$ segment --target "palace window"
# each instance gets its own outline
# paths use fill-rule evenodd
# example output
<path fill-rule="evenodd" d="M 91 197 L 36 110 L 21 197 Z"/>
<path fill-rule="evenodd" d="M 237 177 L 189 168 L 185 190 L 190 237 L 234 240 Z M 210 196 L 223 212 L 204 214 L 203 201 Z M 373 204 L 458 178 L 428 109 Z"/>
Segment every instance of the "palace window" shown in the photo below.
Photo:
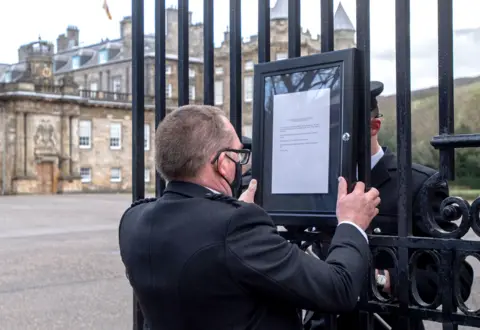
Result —
<path fill-rule="evenodd" d="M 144 177 L 145 183 L 149 183 L 150 181 L 150 170 L 149 168 L 145 168 L 144 172 L 145 170 Z"/>
<path fill-rule="evenodd" d="M 91 182 L 91 168 L 87 168 L 83 167 L 81 168 L 80 169 L 81 182 L 83 183 L 87 183 Z"/>
<path fill-rule="evenodd" d="M 110 149 L 116 150 L 121 149 L 121 130 L 122 128 L 121 123 L 111 123 L 110 126 Z"/>
<path fill-rule="evenodd" d="M 195 100 L 195 86 L 190 85 L 189 88 L 189 100 Z"/>
<path fill-rule="evenodd" d="M 166 98 L 171 98 L 172 96 L 172 84 L 168 84 L 166 90 L 165 89 L 166 94 Z"/>
<path fill-rule="evenodd" d="M 116 77 L 112 79 L 112 84 L 113 92 L 116 93 L 121 93 L 121 77 Z"/>
<path fill-rule="evenodd" d="M 276 60 L 283 60 L 288 59 L 288 54 L 286 53 L 277 53 L 276 56 Z"/>
<path fill-rule="evenodd" d="M 121 182 L 121 169 L 119 168 L 111 168 L 110 181 L 111 182 Z"/>
<path fill-rule="evenodd" d="M 225 72 L 224 71 L 223 67 L 216 67 L 215 70 L 215 74 L 217 75 L 221 75 Z"/>
<path fill-rule="evenodd" d="M 72 69 L 74 70 L 79 68 L 80 66 L 80 56 L 73 56 L 72 59 Z"/>
<path fill-rule="evenodd" d="M 214 90 L 215 96 L 214 101 L 215 105 L 223 105 L 223 97 L 224 99 L 223 90 L 223 81 L 215 81 Z"/>
<path fill-rule="evenodd" d="M 92 122 L 89 120 L 80 120 L 79 123 L 79 148 L 84 149 L 90 149 L 91 147 L 92 133 Z"/>
<path fill-rule="evenodd" d="M 96 98 L 97 96 L 98 87 L 98 83 L 96 82 L 92 82 L 91 84 L 90 82 L 90 87 L 91 95 L 90 93 L 91 98 Z"/>
<path fill-rule="evenodd" d="M 98 53 L 98 62 L 99 64 L 103 64 L 107 62 L 108 60 L 108 49 L 104 49 Z"/>
<path fill-rule="evenodd" d="M 253 76 L 247 76 L 245 77 L 244 78 L 244 101 L 247 102 L 251 102 L 253 98 Z"/>
<path fill-rule="evenodd" d="M 4 73 L 3 81 L 6 83 L 10 83 L 12 80 L 12 72 L 10 71 L 8 71 Z"/>
<path fill-rule="evenodd" d="M 150 150 L 150 126 L 149 124 L 145 124 L 144 129 L 144 150 Z"/>
<path fill-rule="evenodd" d="M 121 77 L 116 77 L 112 79 L 113 96 L 114 100 L 120 99 L 118 93 L 121 93 Z"/>
<path fill-rule="evenodd" d="M 244 67 L 245 71 L 250 71 L 254 69 L 254 62 L 252 61 L 247 61 L 246 63 L 245 61 L 245 65 Z"/>

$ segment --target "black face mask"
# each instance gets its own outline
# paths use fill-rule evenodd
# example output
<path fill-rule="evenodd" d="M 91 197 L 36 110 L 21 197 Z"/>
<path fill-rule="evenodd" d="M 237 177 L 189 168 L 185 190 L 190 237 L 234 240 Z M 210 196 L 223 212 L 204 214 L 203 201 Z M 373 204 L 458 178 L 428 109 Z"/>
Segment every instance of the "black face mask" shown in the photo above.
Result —
<path fill-rule="evenodd" d="M 232 195 L 233 197 L 237 198 L 239 197 L 241 192 L 242 178 L 242 165 L 236 162 L 235 163 L 235 172 L 234 179 L 231 183 L 222 175 L 221 174 L 222 177 L 228 184 L 231 189 Z"/>
<path fill-rule="evenodd" d="M 238 163 L 235 163 L 235 177 L 234 181 L 230 184 L 230 187 L 232 191 L 232 196 L 236 198 L 239 198 L 241 192 L 242 182 L 242 165 Z"/>

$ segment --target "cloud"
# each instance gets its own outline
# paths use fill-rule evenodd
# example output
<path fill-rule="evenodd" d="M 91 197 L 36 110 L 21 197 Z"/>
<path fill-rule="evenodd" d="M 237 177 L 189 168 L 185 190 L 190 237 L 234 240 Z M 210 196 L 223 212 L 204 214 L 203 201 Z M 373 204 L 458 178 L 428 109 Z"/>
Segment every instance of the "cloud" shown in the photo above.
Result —
<path fill-rule="evenodd" d="M 412 89 L 420 89 L 438 85 L 438 39 L 436 36 L 424 39 L 422 43 L 412 44 L 411 51 L 411 81 Z M 480 64 L 475 55 L 480 53 L 480 28 L 455 31 L 454 35 L 454 78 L 476 76 L 480 75 Z M 391 94 L 395 92 L 395 49 L 386 49 L 374 54 L 372 60 L 372 75 L 377 74 L 384 77 L 386 87 L 385 90 L 385 95 Z M 389 73 L 383 72 L 383 70 L 388 70 Z M 389 70 L 387 67 L 394 68 Z M 378 65 L 380 69 L 375 68 Z"/>

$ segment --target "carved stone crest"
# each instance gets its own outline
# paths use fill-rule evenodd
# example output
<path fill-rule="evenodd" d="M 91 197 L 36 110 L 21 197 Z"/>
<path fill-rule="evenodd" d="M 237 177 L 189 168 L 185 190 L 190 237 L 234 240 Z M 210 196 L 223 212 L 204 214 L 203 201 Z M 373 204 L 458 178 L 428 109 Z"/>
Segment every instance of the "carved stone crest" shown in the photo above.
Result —
<path fill-rule="evenodd" d="M 55 136 L 55 129 L 49 120 L 45 120 L 43 119 L 37 127 L 34 137 L 35 154 L 40 153 L 56 154 L 56 150 L 57 142 Z"/>

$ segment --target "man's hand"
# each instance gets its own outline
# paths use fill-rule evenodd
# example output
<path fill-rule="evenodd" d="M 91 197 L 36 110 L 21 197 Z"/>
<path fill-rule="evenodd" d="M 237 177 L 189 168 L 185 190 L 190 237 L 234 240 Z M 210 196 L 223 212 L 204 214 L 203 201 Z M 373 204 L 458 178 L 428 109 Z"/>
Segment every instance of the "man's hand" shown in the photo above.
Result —
<path fill-rule="evenodd" d="M 385 275 L 386 279 L 386 282 L 383 288 L 383 292 L 387 293 L 391 293 L 391 287 L 390 278 L 388 270 L 384 270 Z M 379 275 L 378 274 L 378 270 L 376 268 L 375 272 L 375 276 Z"/>
<path fill-rule="evenodd" d="M 254 179 L 252 179 L 249 184 L 248 189 L 243 192 L 239 198 L 239 200 L 248 203 L 253 203 L 254 201 L 254 197 L 256 192 L 257 186 L 257 181 Z"/>
<path fill-rule="evenodd" d="M 336 212 L 337 218 L 340 223 L 344 221 L 350 221 L 354 223 L 364 230 L 366 230 L 370 224 L 373 218 L 377 215 L 379 211 L 377 207 L 380 203 L 380 199 L 378 190 L 374 188 L 365 193 L 365 184 L 361 182 L 357 182 L 353 191 L 349 194 L 347 194 L 347 181 L 342 177 L 339 178 L 338 194 Z"/>

